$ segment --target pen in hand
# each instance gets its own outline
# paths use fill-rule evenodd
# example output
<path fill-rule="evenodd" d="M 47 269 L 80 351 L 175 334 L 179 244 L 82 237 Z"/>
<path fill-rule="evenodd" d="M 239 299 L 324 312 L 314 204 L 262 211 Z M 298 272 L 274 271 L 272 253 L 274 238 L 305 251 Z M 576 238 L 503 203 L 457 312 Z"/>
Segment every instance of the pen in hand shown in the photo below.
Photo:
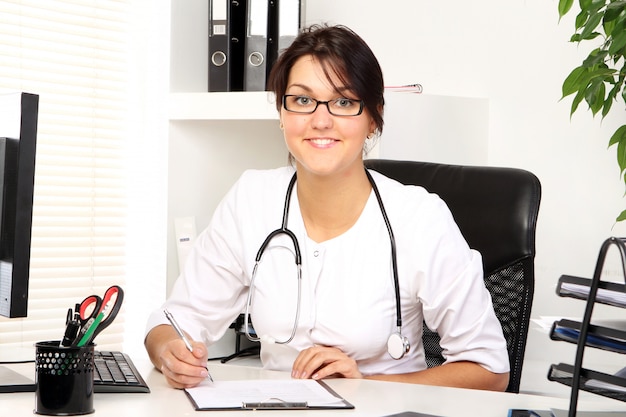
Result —
<path fill-rule="evenodd" d="M 171 313 L 167 309 L 163 309 L 164 313 L 166 317 L 176 332 L 183 341 L 187 349 L 191 352 L 193 352 L 193 348 L 189 340 L 184 333 Z M 207 370 L 207 378 L 213 383 L 213 379 L 208 371 L 207 367 L 204 368 Z"/>
<path fill-rule="evenodd" d="M 189 351 L 192 352 L 193 348 L 190 342 L 187 338 L 182 330 L 176 321 L 173 316 L 168 310 L 164 309 L 164 313 L 166 317 L 181 339 L 182 339 L 186 346 Z"/>

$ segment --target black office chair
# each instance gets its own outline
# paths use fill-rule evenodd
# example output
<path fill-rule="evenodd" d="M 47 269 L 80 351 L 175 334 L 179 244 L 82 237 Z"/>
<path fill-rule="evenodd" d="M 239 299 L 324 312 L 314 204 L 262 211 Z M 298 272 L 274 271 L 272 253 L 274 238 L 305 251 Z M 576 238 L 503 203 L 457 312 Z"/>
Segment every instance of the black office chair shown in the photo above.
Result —
<path fill-rule="evenodd" d="M 536 176 L 528 171 L 512 168 L 450 165 L 424 162 L 373 159 L 366 161 L 366 166 L 404 184 L 420 185 L 429 191 L 438 194 L 448 205 L 463 235 L 471 247 L 482 253 L 486 287 L 492 295 L 495 312 L 501 323 L 508 348 L 510 364 L 510 378 L 507 390 L 518 394 L 528 330 L 534 289 L 535 231 L 541 195 L 541 185 Z M 428 367 L 441 365 L 444 361 L 437 333 L 425 328 L 423 339 Z"/>

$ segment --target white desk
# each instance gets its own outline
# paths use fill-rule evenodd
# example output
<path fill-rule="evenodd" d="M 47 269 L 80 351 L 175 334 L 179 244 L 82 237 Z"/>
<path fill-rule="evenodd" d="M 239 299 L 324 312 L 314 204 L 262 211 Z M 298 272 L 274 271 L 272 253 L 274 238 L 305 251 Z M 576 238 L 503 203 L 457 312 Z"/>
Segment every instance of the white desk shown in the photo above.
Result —
<path fill-rule="evenodd" d="M 94 401 L 95 413 L 91 416 L 110 417 L 140 416 L 163 417 L 199 416 L 208 412 L 207 416 L 226 417 L 246 416 L 251 417 L 258 413 L 263 417 L 280 416 L 319 416 L 323 417 L 340 416 L 379 417 L 403 411 L 415 411 L 447 417 L 505 417 L 509 408 L 525 408 L 546 409 L 553 408 L 568 409 L 568 399 L 536 395 L 501 393 L 365 380 L 339 379 L 326 380 L 329 386 L 355 406 L 355 410 L 287 411 L 244 411 L 196 412 L 183 391 L 170 388 L 160 373 L 153 369 L 146 356 L 132 355 L 133 360 L 151 388 L 151 394 L 95 394 Z M 267 371 L 255 367 L 232 364 L 211 363 L 209 367 L 214 378 L 221 380 L 290 378 L 286 373 Z M 0 394 L 0 416 L 13 417 L 33 416 L 35 393 Z M 626 403 L 597 396 L 580 399 L 578 410 L 622 411 L 626 414 Z M 34 364 L 21 364 L 10 367 L 28 376 L 34 377 Z"/>

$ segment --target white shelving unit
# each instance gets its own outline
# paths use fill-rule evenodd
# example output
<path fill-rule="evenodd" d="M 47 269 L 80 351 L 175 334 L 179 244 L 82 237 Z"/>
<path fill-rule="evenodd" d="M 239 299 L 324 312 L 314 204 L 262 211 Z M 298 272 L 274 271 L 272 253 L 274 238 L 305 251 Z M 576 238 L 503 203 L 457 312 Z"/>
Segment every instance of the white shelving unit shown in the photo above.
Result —
<path fill-rule="evenodd" d="M 225 93 L 219 92 L 215 93 L 195 92 L 193 93 L 170 93 L 169 121 L 181 120 L 278 120 L 278 115 L 275 105 L 273 92 L 231 92 Z"/>

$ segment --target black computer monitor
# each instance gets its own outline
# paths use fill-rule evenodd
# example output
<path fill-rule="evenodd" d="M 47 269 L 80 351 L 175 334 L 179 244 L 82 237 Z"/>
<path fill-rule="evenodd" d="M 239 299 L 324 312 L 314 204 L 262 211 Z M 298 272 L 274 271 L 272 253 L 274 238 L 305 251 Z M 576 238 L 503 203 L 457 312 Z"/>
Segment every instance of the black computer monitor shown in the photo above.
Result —
<path fill-rule="evenodd" d="M 0 182 L 2 189 L 0 202 L 0 315 L 11 318 L 27 316 L 31 242 L 36 142 L 37 132 L 39 95 L 25 93 L 0 94 L 0 169 Z"/>
<path fill-rule="evenodd" d="M 0 94 L 0 283 L 0 315 L 10 318 L 27 317 L 33 201 L 36 141 L 37 133 L 39 96 L 27 93 Z M 0 393 L 7 393 L 34 390 L 35 382 L 4 366 L 0 366 Z"/>

